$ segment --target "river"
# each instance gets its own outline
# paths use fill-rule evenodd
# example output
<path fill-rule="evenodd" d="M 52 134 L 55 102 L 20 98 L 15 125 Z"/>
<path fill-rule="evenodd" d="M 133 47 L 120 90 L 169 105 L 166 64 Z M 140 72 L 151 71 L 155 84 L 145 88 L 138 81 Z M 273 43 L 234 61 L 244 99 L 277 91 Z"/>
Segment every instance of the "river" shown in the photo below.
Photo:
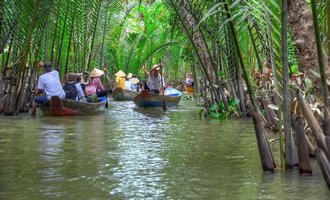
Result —
<path fill-rule="evenodd" d="M 300 176 L 297 169 L 289 172 L 264 173 L 262 170 L 252 120 L 229 120 L 223 121 L 199 119 L 198 113 L 199 107 L 193 106 L 191 101 L 180 102 L 179 107 L 169 109 L 165 112 L 158 109 L 139 109 L 131 102 L 111 102 L 110 107 L 104 115 L 84 117 L 44 117 L 39 109 L 36 118 L 32 118 L 27 114 L 19 114 L 18 116 L 0 117 L 0 199 L 16 200 L 27 199 L 80 199 L 96 200 L 107 199 L 245 199 L 302 199 L 325 200 L 330 199 L 330 194 L 316 161 L 312 160 L 313 176 Z M 278 143 L 274 142 L 272 146 L 277 147 Z"/>

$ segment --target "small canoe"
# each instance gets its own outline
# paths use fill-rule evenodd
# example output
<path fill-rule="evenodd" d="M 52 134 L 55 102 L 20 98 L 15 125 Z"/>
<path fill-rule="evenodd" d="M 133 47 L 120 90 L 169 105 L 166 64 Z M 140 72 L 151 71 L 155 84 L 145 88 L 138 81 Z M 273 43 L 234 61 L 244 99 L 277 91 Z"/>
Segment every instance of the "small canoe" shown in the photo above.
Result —
<path fill-rule="evenodd" d="M 163 107 L 163 96 L 160 94 L 158 94 L 150 92 L 144 90 L 133 99 L 133 102 L 139 107 Z M 164 99 L 166 106 L 170 107 L 173 106 L 177 106 L 181 99 L 182 93 L 178 91 L 180 93 L 176 93 L 166 94 L 166 90 L 165 92 Z"/>
<path fill-rule="evenodd" d="M 183 87 L 185 87 L 185 91 L 189 93 L 193 93 L 194 91 L 194 87 L 186 85 Z"/>
<path fill-rule="evenodd" d="M 104 113 L 106 106 L 107 100 L 105 97 L 102 101 L 94 103 L 81 102 L 79 101 L 67 99 L 61 99 L 57 96 L 53 96 L 50 100 L 42 104 L 40 104 L 40 108 L 44 115 L 51 116 L 68 116 L 89 115 L 93 115 L 97 114 Z"/>
<path fill-rule="evenodd" d="M 113 99 L 113 100 L 118 101 L 125 101 L 134 100 L 132 99 L 140 93 L 140 92 L 133 90 L 135 91 L 131 90 L 123 89 L 119 87 L 115 89 L 114 89 L 111 95 Z"/>

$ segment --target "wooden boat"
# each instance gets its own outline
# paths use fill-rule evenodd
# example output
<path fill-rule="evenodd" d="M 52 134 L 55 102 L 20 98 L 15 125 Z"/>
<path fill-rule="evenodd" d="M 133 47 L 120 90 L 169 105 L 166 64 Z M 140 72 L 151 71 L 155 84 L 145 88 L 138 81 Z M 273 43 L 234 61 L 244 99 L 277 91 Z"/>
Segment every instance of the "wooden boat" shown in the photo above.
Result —
<path fill-rule="evenodd" d="M 163 98 L 162 94 L 158 94 L 150 92 L 144 90 L 133 99 L 133 102 L 139 107 L 163 107 Z M 178 93 L 168 93 L 165 91 L 164 95 L 164 99 L 166 106 L 170 107 L 173 106 L 177 106 L 181 99 L 182 93 L 178 91 Z"/>
<path fill-rule="evenodd" d="M 112 96 L 113 100 L 117 101 L 121 101 L 121 100 L 125 101 L 126 99 L 126 101 L 133 100 L 133 98 L 139 94 L 140 92 L 133 90 L 135 91 L 131 90 L 123 89 L 119 87 L 115 89 L 114 89 L 112 93 Z"/>
<path fill-rule="evenodd" d="M 61 99 L 57 96 L 53 96 L 50 100 L 42 104 L 40 104 L 40 108 L 44 115 L 51 116 L 67 116 L 88 115 L 92 115 L 99 114 L 104 112 L 106 107 L 107 99 L 105 98 L 100 102 L 92 103 L 82 102 L 74 100 L 66 99 Z"/>
<path fill-rule="evenodd" d="M 191 93 L 195 92 L 194 91 L 194 87 L 187 85 L 184 86 L 186 92 Z"/>

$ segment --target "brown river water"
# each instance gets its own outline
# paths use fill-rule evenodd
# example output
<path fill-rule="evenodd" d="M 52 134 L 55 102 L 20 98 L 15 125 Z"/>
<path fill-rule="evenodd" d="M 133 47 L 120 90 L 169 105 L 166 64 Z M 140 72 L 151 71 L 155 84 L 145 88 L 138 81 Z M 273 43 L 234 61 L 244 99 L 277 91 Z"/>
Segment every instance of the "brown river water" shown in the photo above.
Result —
<path fill-rule="evenodd" d="M 312 160 L 313 176 L 299 176 L 298 170 L 287 172 L 277 171 L 274 175 L 262 171 L 253 125 L 251 119 L 222 121 L 199 119 L 198 112 L 201 108 L 195 106 L 189 101 L 182 101 L 178 107 L 169 109 L 165 112 L 159 109 L 143 109 L 135 108 L 134 102 L 111 102 L 110 107 L 104 115 L 83 117 L 44 117 L 39 109 L 36 118 L 31 118 L 27 113 L 8 117 L 0 116 L 0 199 L 16 200 L 57 199 L 89 200 L 114 199 L 231 199 L 235 200 L 274 199 L 302 199 L 325 200 L 330 199 L 330 194 L 316 161 Z M 275 142 L 271 145 L 275 150 L 279 144 Z"/>

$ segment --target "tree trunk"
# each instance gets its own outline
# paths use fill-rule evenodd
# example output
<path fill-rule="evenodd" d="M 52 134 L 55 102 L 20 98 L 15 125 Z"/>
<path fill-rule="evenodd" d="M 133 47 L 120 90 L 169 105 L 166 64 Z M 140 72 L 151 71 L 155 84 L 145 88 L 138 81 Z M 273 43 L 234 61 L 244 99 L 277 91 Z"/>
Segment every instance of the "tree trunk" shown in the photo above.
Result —
<path fill-rule="evenodd" d="M 285 155 L 286 169 L 291 169 L 297 164 L 298 160 L 296 154 L 296 150 L 295 145 L 292 134 L 291 127 L 291 116 L 290 103 L 291 101 L 289 89 L 289 76 L 288 53 L 287 35 L 288 15 L 288 9 L 287 0 L 282 0 L 282 35 L 281 33 L 282 39 L 282 54 L 283 76 L 283 84 L 282 82 L 283 90 L 283 105 L 282 103 L 283 109 L 283 121 L 285 140 Z"/>
<path fill-rule="evenodd" d="M 266 137 L 264 127 L 260 116 L 258 112 L 252 111 L 252 113 L 253 121 L 256 133 L 257 142 L 259 150 L 260 157 L 263 170 L 265 171 L 274 172 L 275 166 L 276 168 L 275 164 L 270 147 L 269 146 L 268 141 Z"/>
<path fill-rule="evenodd" d="M 69 73 L 68 72 L 68 66 L 70 54 L 70 50 L 71 46 L 72 38 L 74 31 L 74 27 L 75 15 L 73 15 L 72 18 L 71 23 L 71 27 L 69 39 L 68 44 L 66 59 L 65 70 L 65 74 Z M 73 12 L 76 13 L 76 10 Z"/>
<path fill-rule="evenodd" d="M 223 102 L 227 109 L 227 101 L 225 97 L 222 85 L 216 77 L 216 68 L 214 64 L 213 60 L 203 33 L 199 28 L 197 28 L 198 21 L 191 11 L 186 7 L 187 2 L 183 1 L 179 1 L 167 0 L 171 6 L 177 13 L 182 23 L 184 29 L 196 53 L 201 64 L 201 70 L 203 71 L 211 89 L 211 94 L 214 93 L 215 95 L 216 102 Z M 215 88 L 214 81 L 219 87 L 218 89 Z"/>
<path fill-rule="evenodd" d="M 61 68 L 60 66 L 61 60 L 61 56 L 62 52 L 61 52 L 64 39 L 66 27 L 68 15 L 70 5 L 70 1 L 68 1 L 66 9 L 66 13 L 64 19 L 64 23 L 61 37 L 60 44 L 58 50 L 58 56 L 57 61 L 55 67 L 59 72 Z"/>
<path fill-rule="evenodd" d="M 102 67 L 106 67 L 107 66 L 103 65 L 104 49 L 105 37 L 106 33 L 107 21 L 108 15 L 108 11 L 106 7 L 105 15 L 103 32 L 102 41 L 101 48 L 100 59 L 100 63 L 99 67 L 102 68 Z"/>
<path fill-rule="evenodd" d="M 55 30 L 54 30 L 52 42 L 51 49 L 50 62 L 53 62 L 54 56 L 55 40 L 56 40 L 57 30 L 59 25 L 60 13 L 60 7 L 57 12 L 55 26 Z"/>
<path fill-rule="evenodd" d="M 93 50 L 95 38 L 97 27 L 99 17 L 100 13 L 100 9 L 102 4 L 102 0 L 100 0 L 99 3 L 99 4 L 96 11 L 96 18 L 94 22 L 94 26 L 92 39 L 89 55 L 87 65 L 87 70 L 90 71 L 90 65 L 93 52 Z"/>
<path fill-rule="evenodd" d="M 317 148 L 316 151 L 316 157 L 318 162 L 324 178 L 329 189 L 330 191 L 330 164 L 323 150 L 319 148 Z"/>
<path fill-rule="evenodd" d="M 327 155 L 328 152 L 327 146 L 326 144 L 325 137 L 323 133 L 322 129 L 319 125 L 311 110 L 300 93 L 298 93 L 297 96 L 298 102 L 301 108 L 301 110 L 307 122 L 311 129 L 317 144 L 319 148 L 323 150 Z"/>
<path fill-rule="evenodd" d="M 314 28 L 313 18 L 312 13 L 307 4 L 306 0 L 288 0 L 289 18 L 289 23 L 291 27 L 294 40 L 295 44 L 297 48 L 297 52 L 299 60 L 299 64 L 302 71 L 306 72 L 308 76 L 316 87 L 317 89 L 321 89 L 320 77 L 319 79 L 309 70 L 311 69 L 319 73 L 319 67 L 318 63 L 316 42 Z M 326 74 L 328 78 L 330 74 L 329 67 L 326 65 Z"/>
<path fill-rule="evenodd" d="M 329 60 L 330 56 L 330 0 L 327 0 L 326 2 L 327 8 L 326 6 L 327 20 L 327 31 L 328 29 L 327 34 L 328 50 L 327 52 L 328 58 Z"/>
<path fill-rule="evenodd" d="M 307 142 L 305 137 L 304 130 L 303 120 L 301 116 L 297 116 L 295 120 L 296 120 L 295 127 L 297 137 L 297 141 L 299 165 L 299 170 L 300 174 L 305 175 L 309 174 L 310 175 L 312 174 L 312 170 L 309 156 Z"/>

